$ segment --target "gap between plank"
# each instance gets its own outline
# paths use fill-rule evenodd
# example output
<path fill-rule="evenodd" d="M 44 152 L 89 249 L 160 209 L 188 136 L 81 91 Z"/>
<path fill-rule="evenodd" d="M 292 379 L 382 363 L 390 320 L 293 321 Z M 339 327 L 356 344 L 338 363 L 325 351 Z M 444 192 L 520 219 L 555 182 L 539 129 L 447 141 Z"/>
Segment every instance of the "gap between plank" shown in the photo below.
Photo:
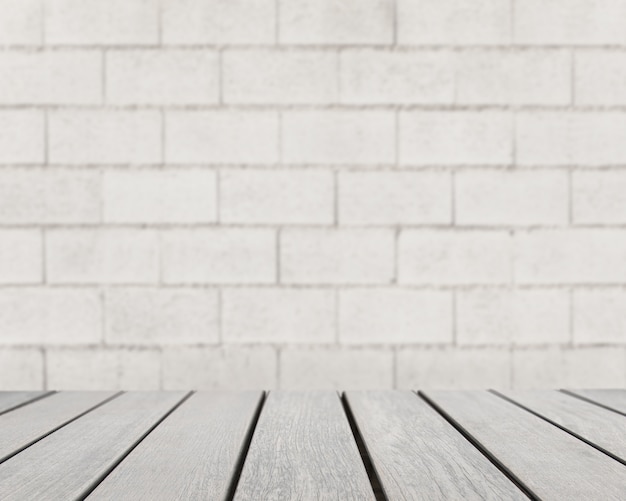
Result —
<path fill-rule="evenodd" d="M 574 393 L 569 390 L 565 389 L 561 389 L 560 392 L 567 394 L 567 395 L 584 401 L 610 411 L 621 415 L 626 416 L 626 413 L 602 403 L 591 399 L 585 396 Z"/>
<path fill-rule="evenodd" d="M 106 478 L 142 441 L 158 426 L 187 400 L 192 396 L 194 392 L 188 392 L 183 398 L 158 420 L 136 441 L 116 460 L 113 463 L 104 473 L 95 479 L 82 495 L 77 498 L 77 501 L 84 501 Z"/>
<path fill-rule="evenodd" d="M 534 501 L 541 501 L 541 499 L 535 494 L 511 471 L 495 456 L 475 438 L 458 422 L 454 419 L 426 395 L 420 389 L 416 395 L 425 401 L 429 405 L 449 423 L 496 467 L 527 496 Z"/>
<path fill-rule="evenodd" d="M 607 450 L 559 424 L 545 416 L 522 404 L 495 390 L 488 390 L 493 394 L 518 407 L 526 411 L 564 431 L 579 440 L 605 454 L 615 460 L 625 465 L 626 465 L 626 461 Z"/>
<path fill-rule="evenodd" d="M 252 440 L 255 431 L 264 405 L 267 398 L 267 394 L 264 390 L 262 394 L 253 417 L 246 436 L 242 445 L 228 491 L 225 500 L 229 501 L 233 500 L 244 465 Z"/>
<path fill-rule="evenodd" d="M 358 449 L 372 488 L 376 501 L 387 501 L 387 497 L 385 493 L 377 473 L 373 465 L 370 457 L 368 453 L 367 448 L 357 425 L 344 392 L 341 395 L 340 399 Z"/>
<path fill-rule="evenodd" d="M 0 464 L 10 459 L 23 451 L 29 447 L 44 439 L 50 435 L 90 412 L 91 412 L 121 395 L 124 392 L 118 392 L 75 416 L 67 421 L 55 427 L 38 438 L 24 445 L 17 450 L 3 458 L 0 458 Z M 53 394 L 58 392 L 50 392 Z"/>
<path fill-rule="evenodd" d="M 34 398 L 34 399 L 23 402 L 5 410 L 0 412 L 0 415 L 2 415 L 20 408 L 35 402 L 52 395 L 52 394 L 57 393 L 54 391 L 50 391 L 41 395 Z"/>

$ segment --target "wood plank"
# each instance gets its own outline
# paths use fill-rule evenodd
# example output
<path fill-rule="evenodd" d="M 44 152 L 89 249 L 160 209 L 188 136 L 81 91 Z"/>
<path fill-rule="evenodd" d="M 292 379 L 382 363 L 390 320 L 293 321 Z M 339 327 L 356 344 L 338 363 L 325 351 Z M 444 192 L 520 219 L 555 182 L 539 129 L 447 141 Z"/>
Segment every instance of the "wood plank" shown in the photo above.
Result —
<path fill-rule="evenodd" d="M 626 417 L 559 391 L 504 391 L 499 393 L 547 419 L 556 425 L 561 427 L 600 448 L 621 461 L 626 462 Z"/>
<path fill-rule="evenodd" d="M 338 394 L 330 391 L 304 392 L 280 392 L 271 392 L 265 403 L 249 449 L 235 495 L 236 500 L 329 499 L 366 501 L 374 499 L 374 494 Z"/>
<path fill-rule="evenodd" d="M 116 392 L 63 392 L 54 394 L 44 399 L 36 401 L 24 407 L 19 408 L 9 413 L 0 416 L 0 462 L 41 438 L 114 395 Z"/>
<path fill-rule="evenodd" d="M 346 393 L 346 398 L 384 492 L 388 499 L 485 499 L 502 500 L 529 499 L 511 481 L 439 414 L 414 393 L 407 391 L 352 391 Z"/>
<path fill-rule="evenodd" d="M 620 389 L 594 389 L 590 390 L 564 390 L 568 393 L 582 397 L 597 404 L 601 405 L 620 413 L 626 415 L 626 390 Z"/>
<path fill-rule="evenodd" d="M 489 392 L 428 392 L 424 393 L 430 401 L 444 412 L 471 437 L 492 455 L 495 459 L 539 498 L 548 500 L 579 499 L 622 499 L 626 490 L 626 469 L 624 465 L 546 421 Z"/>
<path fill-rule="evenodd" d="M 262 396 L 262 392 L 202 392 L 194 394 L 170 415 L 117 466 L 113 471 L 93 492 L 87 499 L 91 500 L 132 499 L 177 499 L 192 500 L 225 499 L 229 493 L 233 477 L 239 467 L 240 455 L 251 431 Z"/>
<path fill-rule="evenodd" d="M 53 393 L 54 392 L 40 391 L 4 391 L 0 393 L 0 414 L 4 413 Z"/>
<path fill-rule="evenodd" d="M 123 394 L 45 438 L 0 465 L 0 500 L 44 499 L 48 501 L 75 499 L 82 497 L 94 487 L 138 441 L 142 439 L 186 394 L 182 392 L 136 392 Z"/>

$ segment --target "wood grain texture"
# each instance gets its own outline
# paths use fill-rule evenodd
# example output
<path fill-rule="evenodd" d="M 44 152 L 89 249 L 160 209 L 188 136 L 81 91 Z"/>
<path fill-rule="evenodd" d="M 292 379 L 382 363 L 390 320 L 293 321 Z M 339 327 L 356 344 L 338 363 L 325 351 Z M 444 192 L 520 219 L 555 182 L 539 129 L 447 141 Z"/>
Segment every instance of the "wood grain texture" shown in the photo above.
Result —
<path fill-rule="evenodd" d="M 43 396 L 52 394 L 54 392 L 38 391 L 4 391 L 0 393 L 0 414 L 10 411 L 15 408 L 36 400 L 43 397 Z"/>
<path fill-rule="evenodd" d="M 0 462 L 21 449 L 37 440 L 105 400 L 113 396 L 116 392 L 61 392 L 37 401 L 8 413 L 0 415 Z"/>
<path fill-rule="evenodd" d="M 481 445 L 537 496 L 544 500 L 583 499 L 622 499 L 626 490 L 626 468 L 620 463 L 544 420 L 489 392 L 429 392 L 424 394 Z"/>
<path fill-rule="evenodd" d="M 345 395 L 366 448 L 388 499 L 484 499 L 503 500 L 529 499 L 513 483 L 473 446 L 450 424 L 412 391 L 350 391 Z"/>
<path fill-rule="evenodd" d="M 572 396 L 558 391 L 526 391 L 522 392 L 503 391 L 499 393 L 533 411 L 552 422 L 626 462 L 626 417 Z"/>
<path fill-rule="evenodd" d="M 124 394 L 96 409 L 33 445 L 0 465 L 0 500 L 30 500 L 63 501 L 80 498 L 87 492 L 161 419 L 185 396 L 185 392 L 135 392 Z"/>
<path fill-rule="evenodd" d="M 252 440 L 235 495 L 235 500 L 354 500 L 365 501 L 374 499 L 374 494 L 337 392 L 271 392 L 267 398 Z"/>
<path fill-rule="evenodd" d="M 581 397 L 626 415 L 626 390 L 618 389 L 593 389 L 591 390 L 567 390 L 567 392 Z"/>
<path fill-rule="evenodd" d="M 262 392 L 240 392 L 236 393 L 200 392 L 193 395 L 171 414 L 122 461 L 87 499 L 92 500 L 130 499 L 137 500 L 218 500 L 226 498 L 238 465 L 240 454 L 251 427 L 262 396 Z"/>

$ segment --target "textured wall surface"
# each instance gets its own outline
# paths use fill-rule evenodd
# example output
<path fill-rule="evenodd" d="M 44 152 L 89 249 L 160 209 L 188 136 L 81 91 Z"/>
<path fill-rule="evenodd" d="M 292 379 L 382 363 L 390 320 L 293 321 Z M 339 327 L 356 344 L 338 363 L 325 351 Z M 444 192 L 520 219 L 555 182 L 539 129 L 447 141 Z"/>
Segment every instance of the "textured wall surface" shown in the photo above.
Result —
<path fill-rule="evenodd" d="M 379 388 L 626 386 L 626 0 L 0 0 L 0 388 Z"/>

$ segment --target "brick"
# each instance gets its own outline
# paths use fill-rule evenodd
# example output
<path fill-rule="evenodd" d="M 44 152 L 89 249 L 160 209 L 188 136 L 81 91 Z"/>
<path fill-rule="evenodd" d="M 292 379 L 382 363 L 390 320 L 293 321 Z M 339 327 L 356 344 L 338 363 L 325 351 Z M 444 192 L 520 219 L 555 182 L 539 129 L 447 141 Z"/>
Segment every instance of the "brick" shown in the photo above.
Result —
<path fill-rule="evenodd" d="M 45 31 L 46 43 L 57 45 L 123 45 L 154 44 L 158 42 L 159 21 L 158 0 L 109 0 L 105 2 L 98 0 L 53 0 L 46 2 Z"/>
<path fill-rule="evenodd" d="M 572 215 L 574 223 L 593 224 L 622 224 L 626 222 L 626 171 L 576 171 L 572 173 Z"/>
<path fill-rule="evenodd" d="M 43 22 L 42 15 L 43 12 L 41 0 L 4 0 L 2 3 L 2 16 L 0 16 L 0 44 L 5 45 L 38 45 L 42 43 L 42 26 Z"/>
<path fill-rule="evenodd" d="M 31 110 L 1 110 L 0 115 L 0 163 L 7 164 L 35 164 L 45 162 L 45 125 L 43 112 Z"/>
<path fill-rule="evenodd" d="M 569 104 L 571 99 L 571 56 L 569 51 L 557 50 L 525 51 L 498 51 L 462 52 L 457 54 L 456 103 L 481 104 L 533 104 L 560 105 Z"/>
<path fill-rule="evenodd" d="M 623 348 L 586 348 L 564 349 L 554 347 L 526 350 L 515 350 L 512 355 L 513 365 L 513 387 L 517 389 L 552 388 L 623 388 L 626 383 L 626 374 L 625 353 Z"/>
<path fill-rule="evenodd" d="M 455 92 L 455 70 L 453 53 L 446 51 L 425 52 L 376 50 L 345 50 L 341 52 L 341 102 L 353 104 L 386 104 L 427 103 L 453 104 Z"/>
<path fill-rule="evenodd" d="M 626 384 L 626 353 L 623 348 L 609 347 L 611 348 L 579 348 L 565 351 L 565 366 L 564 371 L 567 376 L 567 386 L 571 388 L 623 388 Z"/>
<path fill-rule="evenodd" d="M 202 344 L 217 343 L 219 338 L 218 327 L 218 302 L 217 291 L 208 289 L 150 288 L 113 288 L 105 292 L 105 339 L 109 344 L 128 345 L 159 345 Z"/>
<path fill-rule="evenodd" d="M 117 104 L 204 104 L 217 103 L 219 94 L 218 57 L 216 51 L 206 50 L 149 50 L 125 51 L 108 51 L 106 55 L 106 102 Z"/>
<path fill-rule="evenodd" d="M 103 179 L 104 207 L 103 217 L 105 222 L 122 223 L 152 223 L 156 224 L 183 223 L 206 223 L 215 222 L 217 217 L 217 184 L 215 171 L 202 169 L 166 169 L 164 170 L 113 170 L 105 171 Z"/>
<path fill-rule="evenodd" d="M 402 44 L 429 45 L 453 45 L 476 44 L 480 45 L 501 44 L 508 44 L 511 40 L 511 2 L 507 0 L 474 0 L 470 2 L 462 0 L 399 0 L 397 9 L 398 41 Z"/>
<path fill-rule="evenodd" d="M 332 343 L 336 340 L 335 329 L 335 294 L 332 290 L 314 289 L 263 289 L 227 289 L 222 292 L 222 314 L 223 338 L 226 343 L 308 343 L 315 344 Z"/>
<path fill-rule="evenodd" d="M 510 164 L 512 159 L 512 118 L 509 114 L 501 112 L 431 111 L 406 111 L 399 114 L 399 162 L 404 165 L 428 165 L 459 164 L 463 165 Z"/>
<path fill-rule="evenodd" d="M 311 283 L 326 284 L 349 283 L 359 284 L 370 283 L 390 283 L 394 273 L 394 236 L 391 230 L 313 229 L 302 230 L 296 229 L 284 229 L 281 235 L 280 276 L 283 283 Z"/>
<path fill-rule="evenodd" d="M 245 390 L 274 389 L 276 385 L 277 358 L 274 348 L 270 347 L 257 346 L 251 347 L 229 347 L 193 348 L 164 348 L 162 359 L 163 371 L 163 389 L 168 390 Z"/>
<path fill-rule="evenodd" d="M 39 230 L 0 230 L 0 283 L 5 284 L 30 283 L 38 283 L 42 281 L 43 277 L 43 273 L 42 238 Z"/>
<path fill-rule="evenodd" d="M 623 164 L 626 160 L 626 143 L 623 139 L 626 128 L 626 114 L 617 112 L 536 112 L 530 113 L 524 112 L 517 115 L 516 136 L 517 162 L 522 165 L 588 165 Z"/>
<path fill-rule="evenodd" d="M 486 289 L 486 290 L 457 291 L 456 310 L 457 339 L 459 344 L 468 345 L 494 344 L 499 345 L 517 345 L 559 343 L 566 343 L 570 340 L 569 329 L 569 317 L 570 307 L 568 290 L 519 290 Z"/>
<path fill-rule="evenodd" d="M 425 223 L 446 224 L 451 222 L 451 177 L 449 173 L 433 172 L 362 172 L 339 172 L 339 222 L 343 224 L 420 224 Z"/>
<path fill-rule="evenodd" d="M 328 171 L 298 170 L 276 170 L 246 169 L 244 170 L 225 170 L 220 173 L 220 221 L 230 223 L 257 224 L 328 224 L 334 222 L 334 182 L 332 173 Z"/>
<path fill-rule="evenodd" d="M 511 361 L 510 353 L 506 350 L 489 348 L 475 349 L 469 349 L 447 348 L 448 349 L 400 349 L 397 354 L 397 386 L 401 389 L 457 390 L 494 388 L 501 389 L 506 389 L 510 387 L 510 371 Z"/>
<path fill-rule="evenodd" d="M 393 357 L 391 351 L 376 349 L 331 348 L 288 348 L 281 351 L 280 358 L 280 388 L 290 390 L 334 389 L 340 390 L 381 389 L 391 389 L 393 384 Z"/>
<path fill-rule="evenodd" d="M 276 236 L 274 230 L 256 229 L 245 230 L 239 229 L 205 229 L 200 230 L 178 230 L 162 233 L 162 267 L 163 281 L 170 284 L 209 283 L 273 283 L 276 279 Z"/>
<path fill-rule="evenodd" d="M 515 42 L 523 44 L 533 44 L 544 45 L 557 44 L 568 45 L 621 44 L 626 43 L 626 34 L 619 20 L 626 18 L 626 4 L 620 0 L 526 0 L 522 2 L 515 2 L 514 30 L 515 36 Z"/>
<path fill-rule="evenodd" d="M 69 230 L 61 229 L 48 231 L 46 237 L 46 255 L 47 277 L 50 283 L 95 284 L 111 283 L 156 283 L 158 279 L 158 237 L 156 232 L 151 230 L 117 229 L 101 229 Z"/>
<path fill-rule="evenodd" d="M 26 169 L 0 169 L 0 224 L 28 224 L 81 223 L 97 223 L 100 219 L 100 195 L 101 189 L 100 174 L 94 170 L 72 169 L 30 168 Z"/>
<path fill-rule="evenodd" d="M 345 0 L 339 3 L 332 0 L 290 0 L 281 2 L 279 12 L 279 39 L 280 43 L 303 44 L 387 44 L 393 42 L 393 2 L 389 0 Z"/>
<path fill-rule="evenodd" d="M 518 349 L 513 351 L 512 356 L 512 386 L 516 389 L 536 389 L 559 388 L 567 386 L 568 378 L 564 371 L 564 363 L 561 348 L 555 346 L 553 347 L 547 347 L 527 349 Z M 584 388 L 588 387 L 585 383 Z"/>
<path fill-rule="evenodd" d="M 626 291 L 619 289 L 592 289 L 590 290 L 575 290 L 573 296 L 573 334 L 574 342 L 580 344 L 596 344 L 605 343 L 626 344 Z"/>
<path fill-rule="evenodd" d="M 76 290 L 61 288 L 47 289 L 25 288 L 2 288 L 0 292 L 0 324 L 2 328 L 0 344 L 22 345 L 87 344 L 101 342 L 102 310 L 99 291 L 85 288 Z"/>
<path fill-rule="evenodd" d="M 273 164 L 278 160 L 278 115 L 273 112 L 243 111 L 173 111 L 166 114 L 166 162 L 171 163 L 235 163 Z"/>
<path fill-rule="evenodd" d="M 161 119 L 158 111 L 122 111 L 82 110 L 80 111 L 58 111 L 50 113 L 49 120 L 50 162 L 56 164 L 135 164 L 139 163 L 150 164 L 160 163 L 162 159 L 161 150 Z"/>
<path fill-rule="evenodd" d="M 455 178 L 456 212 L 455 220 L 457 224 L 480 225 L 519 225 L 564 224 L 568 222 L 569 204 L 569 184 L 567 172 L 554 170 L 534 170 L 530 171 L 518 170 L 496 171 L 488 170 L 457 171 Z"/>
<path fill-rule="evenodd" d="M 508 233 L 504 231 L 474 231 L 468 232 L 417 230 L 404 230 L 400 235 L 398 251 L 398 279 L 400 283 L 449 285 L 456 284 L 493 284 L 510 282 L 511 276 L 512 245 Z"/>
<path fill-rule="evenodd" d="M 597 50 L 586 50 L 575 53 L 575 89 L 576 103 L 583 105 L 620 105 L 626 103 L 626 56 L 622 51 L 617 52 Z"/>
<path fill-rule="evenodd" d="M 335 103 L 338 99 L 337 55 L 335 52 L 314 50 L 226 50 L 223 55 L 223 96 L 225 103 L 249 103 L 253 104 L 274 103 Z"/>
<path fill-rule="evenodd" d="M 162 5 L 163 41 L 167 44 L 273 44 L 275 40 L 276 25 L 275 0 L 248 0 L 244 1 L 222 0 L 164 0 Z"/>
<path fill-rule="evenodd" d="M 563 284 L 594 283 L 619 284 L 626 281 L 626 232 L 622 230 L 586 229 L 564 230 L 540 230 L 524 233 L 520 233 L 515 236 L 515 249 L 516 253 L 515 272 L 516 280 L 522 283 L 544 284 L 557 283 Z"/>
<path fill-rule="evenodd" d="M 63 390 L 158 390 L 160 382 L 160 360 L 158 351 L 142 351 L 107 349 L 92 350 L 88 349 L 53 349 L 47 351 L 46 356 L 47 380 L 49 389 Z"/>
<path fill-rule="evenodd" d="M 0 52 L 0 103 L 37 105 L 44 104 L 97 104 L 101 102 L 102 90 L 102 55 L 95 51 L 44 51 L 40 52 Z"/>
<path fill-rule="evenodd" d="M 343 164 L 368 164 L 395 163 L 395 128 L 394 113 L 387 111 L 296 111 L 298 112 L 284 112 L 282 125 L 283 137 L 283 160 L 289 163 L 312 164 L 318 163 Z"/>
<path fill-rule="evenodd" d="M 2 367 L 2 377 L 0 377 L 0 391 L 27 391 L 42 390 L 44 385 L 43 374 L 43 355 L 41 351 L 37 349 L 0 349 L 0 367 Z"/>
<path fill-rule="evenodd" d="M 371 289 L 348 289 L 339 291 L 339 339 L 342 344 L 385 344 L 452 343 L 452 294 L 444 291 L 421 291 L 405 289 L 373 288 Z"/>

